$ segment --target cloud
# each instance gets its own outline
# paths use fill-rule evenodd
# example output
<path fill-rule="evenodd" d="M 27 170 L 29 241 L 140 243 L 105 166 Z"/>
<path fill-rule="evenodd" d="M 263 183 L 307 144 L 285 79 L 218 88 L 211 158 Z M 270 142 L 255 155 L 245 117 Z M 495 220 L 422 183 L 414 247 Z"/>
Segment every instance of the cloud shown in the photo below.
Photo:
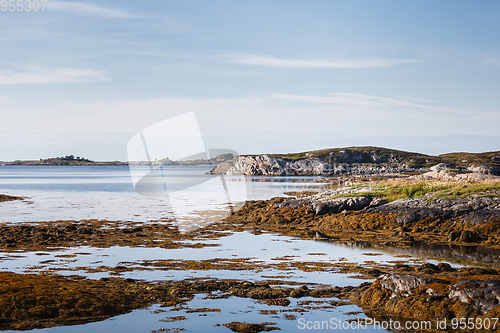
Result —
<path fill-rule="evenodd" d="M 96 16 L 108 18 L 120 18 L 125 19 L 138 17 L 124 10 L 120 9 L 105 7 L 91 3 L 72 2 L 62 1 L 48 1 L 46 10 L 49 9 L 53 9 L 63 11 L 68 11 L 90 16 Z"/>
<path fill-rule="evenodd" d="M 315 59 L 283 59 L 267 56 L 247 55 L 238 56 L 232 57 L 234 62 L 244 64 L 263 66 L 281 68 L 309 68 L 313 69 L 326 68 L 366 68 L 389 67 L 406 63 L 414 63 L 420 61 L 414 60 L 379 58 L 363 59 L 339 59 L 335 60 Z"/>
<path fill-rule="evenodd" d="M 42 68 L 32 69 L 21 71 L 0 71 L 0 85 L 32 84 L 61 83 L 77 83 L 93 81 L 99 81 L 107 79 L 107 74 L 106 72 L 89 69 L 61 68 L 58 69 Z"/>
<path fill-rule="evenodd" d="M 376 96 L 357 93 L 332 93 L 326 96 L 291 95 L 285 94 L 280 94 L 272 95 L 279 99 L 292 100 L 308 103 L 321 104 L 332 104 L 347 107 L 382 108 L 394 107 L 418 109 L 436 112 L 440 112 L 460 114 L 470 114 L 469 112 L 450 108 L 439 107 L 433 105 L 423 104 L 424 101 L 413 100 L 409 97 L 403 96 L 393 98 Z"/>

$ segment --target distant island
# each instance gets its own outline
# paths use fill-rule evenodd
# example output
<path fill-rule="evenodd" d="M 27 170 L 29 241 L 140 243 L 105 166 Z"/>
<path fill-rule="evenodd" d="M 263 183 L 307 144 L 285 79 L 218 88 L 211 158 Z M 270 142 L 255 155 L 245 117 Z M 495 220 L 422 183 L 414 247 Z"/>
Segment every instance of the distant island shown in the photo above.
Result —
<path fill-rule="evenodd" d="M 0 166 L 118 166 L 139 165 L 150 166 L 148 165 L 159 166 L 168 166 L 177 165 L 181 166 L 196 165 L 215 165 L 230 160 L 234 157 L 232 154 L 222 154 L 209 159 L 199 159 L 178 161 L 174 161 L 167 158 L 150 162 L 146 161 L 135 161 L 131 162 L 115 161 L 94 161 L 83 157 L 71 155 L 59 157 L 35 160 L 0 161 Z"/>

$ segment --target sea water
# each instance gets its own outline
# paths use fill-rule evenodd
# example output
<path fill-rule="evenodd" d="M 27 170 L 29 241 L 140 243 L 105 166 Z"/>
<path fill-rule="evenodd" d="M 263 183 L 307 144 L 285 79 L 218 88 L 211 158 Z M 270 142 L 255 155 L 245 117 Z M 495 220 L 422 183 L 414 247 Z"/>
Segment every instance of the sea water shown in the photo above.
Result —
<path fill-rule="evenodd" d="M 211 188 L 206 186 L 209 182 L 222 181 L 217 177 L 206 174 L 211 166 L 176 166 L 164 167 L 163 174 L 168 178 L 169 194 L 141 195 L 135 192 L 127 167 L 119 166 L 0 166 L 0 193 L 24 197 L 23 201 L 0 202 L 0 221 L 13 223 L 64 220 L 101 219 L 142 222 L 181 219 L 193 213 L 195 220 L 207 215 L 207 210 L 223 211 L 229 202 L 201 202 L 204 191 L 210 194 Z M 124 265 L 130 268 L 139 267 L 142 260 L 169 259 L 199 260 L 241 258 L 268 263 L 279 263 L 284 256 L 293 261 L 338 262 L 352 262 L 369 267 L 373 263 L 388 264 L 395 261 L 421 260 L 415 256 L 403 259 L 397 255 L 406 252 L 356 247 L 269 234 L 254 235 L 247 232 L 238 232 L 218 239 L 201 241 L 219 246 L 196 249 L 189 248 L 169 249 L 135 247 L 118 247 L 104 248 L 78 247 L 41 252 L 0 253 L 0 270 L 21 273 L 31 273 L 49 271 L 64 275 L 77 274 L 96 279 L 107 276 L 109 272 L 92 273 L 75 270 L 76 267 L 113 267 Z M 205 313 L 189 313 L 184 310 L 171 313 L 162 311 L 155 305 L 147 309 L 138 310 L 99 322 L 73 326 L 48 328 L 42 331 L 59 332 L 107 332 L 111 331 L 130 332 L 150 332 L 154 330 L 183 328 L 189 332 L 230 332 L 226 327 L 216 325 L 234 321 L 261 322 L 274 322 L 283 330 L 289 332 L 300 331 L 300 322 L 323 321 L 353 319 L 348 313 L 362 310 L 352 304 L 332 309 L 319 309 L 297 314 L 295 320 L 289 320 L 282 315 L 265 315 L 259 310 L 287 310 L 283 307 L 266 305 L 254 300 L 234 297 L 216 300 L 206 300 L 202 294 L 197 296 L 187 305 L 191 308 L 205 307 L 218 308 L 221 312 Z M 320 272 L 306 272 L 295 269 L 282 271 L 277 268 L 263 271 L 213 270 L 206 271 L 178 270 L 131 270 L 122 273 L 122 277 L 151 281 L 176 280 L 199 277 L 244 279 L 257 281 L 280 275 L 282 280 L 304 283 L 318 283 L 330 285 L 357 285 L 366 280 L 355 279 L 348 274 L 340 274 L 332 271 Z M 227 177 L 223 179 L 230 195 L 233 187 L 241 190 L 243 181 L 246 200 L 268 199 L 277 196 L 285 196 L 286 191 L 321 190 L 323 184 L 314 182 L 315 177 Z M 184 211 L 172 206 L 169 196 L 177 187 L 181 195 Z M 165 317 L 182 315 L 189 319 L 177 322 L 166 322 Z M 199 184 L 195 191 L 184 191 L 186 184 Z M 363 331 L 384 331 L 374 327 L 368 327 Z M 289 308 L 303 299 L 292 299 Z M 363 313 L 358 313 L 355 318 L 367 319 Z M 236 202 L 230 202 L 236 210 Z"/>

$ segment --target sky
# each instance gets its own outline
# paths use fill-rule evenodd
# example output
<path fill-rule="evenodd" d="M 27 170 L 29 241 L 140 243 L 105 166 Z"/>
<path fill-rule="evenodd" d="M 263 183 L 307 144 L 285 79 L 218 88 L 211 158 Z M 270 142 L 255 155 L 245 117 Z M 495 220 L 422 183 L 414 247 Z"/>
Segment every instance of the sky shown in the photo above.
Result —
<path fill-rule="evenodd" d="M 154 0 L 146 1 L 113 0 L 91 1 L 39 1 L 40 9 L 27 11 L 26 1 L 21 11 L 0 8 L 0 161 L 44 158 L 71 155 L 98 160 L 127 160 L 127 144 L 132 137 L 147 127 L 176 116 L 195 111 L 205 148 L 234 150 L 242 154 L 283 153 L 352 146 L 379 146 L 434 155 L 457 151 L 477 152 L 500 151 L 500 1 L 389 1 L 385 0 L 307 1 Z"/>

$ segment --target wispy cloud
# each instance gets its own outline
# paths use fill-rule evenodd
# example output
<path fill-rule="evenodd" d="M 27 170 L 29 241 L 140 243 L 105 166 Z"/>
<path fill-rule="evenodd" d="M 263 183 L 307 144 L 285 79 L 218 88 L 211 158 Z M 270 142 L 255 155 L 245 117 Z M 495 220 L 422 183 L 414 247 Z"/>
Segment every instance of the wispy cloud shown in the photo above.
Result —
<path fill-rule="evenodd" d="M 313 69 L 326 68 L 365 68 L 388 67 L 406 63 L 414 63 L 420 61 L 414 60 L 381 58 L 359 59 L 338 59 L 334 60 L 322 59 L 289 59 L 277 58 L 269 56 L 248 55 L 232 56 L 234 62 L 244 64 L 272 67 L 291 68 L 309 68 Z"/>
<path fill-rule="evenodd" d="M 34 84 L 59 83 L 77 83 L 93 81 L 99 81 L 107 79 L 107 74 L 106 72 L 89 69 L 61 68 L 56 69 L 44 68 L 39 68 L 37 69 L 32 69 L 21 71 L 0 71 L 0 85 Z"/>
<path fill-rule="evenodd" d="M 279 99 L 298 101 L 307 103 L 330 104 L 344 106 L 370 108 L 383 108 L 394 107 L 410 109 L 417 109 L 450 113 L 463 114 L 469 114 L 469 112 L 448 108 L 441 107 L 422 103 L 425 100 L 415 100 L 408 97 L 394 97 L 394 98 L 369 95 L 358 93 L 333 93 L 326 96 L 293 95 L 283 94 L 277 94 L 273 96 Z"/>
<path fill-rule="evenodd" d="M 62 1 L 48 1 L 46 10 L 51 9 L 63 11 L 75 12 L 83 15 L 96 16 L 108 18 L 120 18 L 125 19 L 138 17 L 126 11 L 121 9 L 113 8 L 106 7 L 91 3 L 72 2 Z"/>

